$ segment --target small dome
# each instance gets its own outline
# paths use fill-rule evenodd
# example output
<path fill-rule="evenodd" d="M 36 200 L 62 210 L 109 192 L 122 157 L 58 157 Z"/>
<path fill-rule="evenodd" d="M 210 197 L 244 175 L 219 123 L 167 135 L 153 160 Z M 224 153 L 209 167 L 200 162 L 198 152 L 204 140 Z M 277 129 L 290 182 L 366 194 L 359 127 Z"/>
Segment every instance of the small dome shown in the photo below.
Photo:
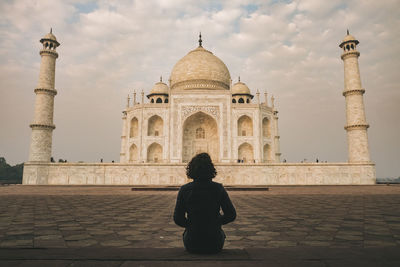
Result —
<path fill-rule="evenodd" d="M 151 90 L 150 93 L 150 95 L 159 94 L 166 94 L 168 95 L 169 88 L 168 87 L 164 82 L 160 81 L 161 82 L 157 82 Z"/>
<path fill-rule="evenodd" d="M 241 94 L 246 94 L 250 95 L 250 90 L 246 84 L 242 82 L 238 81 L 240 82 L 235 83 L 232 88 L 232 95 Z"/>
<path fill-rule="evenodd" d="M 56 43 L 56 46 L 59 46 L 60 44 L 57 40 L 55 36 L 55 35 L 52 34 L 52 28 L 49 33 L 44 36 L 40 41 L 42 44 L 45 41 L 52 41 Z"/>
<path fill-rule="evenodd" d="M 170 78 L 171 80 L 171 89 L 179 88 L 182 89 L 223 89 L 228 90 L 230 85 L 230 73 L 224 62 L 217 57 L 211 52 L 200 46 L 199 47 L 191 51 L 176 63 L 172 70 Z"/>
<path fill-rule="evenodd" d="M 57 41 L 56 36 L 55 38 L 55 34 L 54 36 L 51 32 L 47 34 L 42 38 L 45 39 L 49 39 L 55 41 Z"/>
<path fill-rule="evenodd" d="M 343 42 L 354 41 L 356 41 L 355 37 L 349 34 L 348 35 L 347 34 L 343 40 Z"/>
<path fill-rule="evenodd" d="M 359 42 L 353 35 L 349 34 L 349 31 L 347 31 L 347 35 L 345 36 L 343 40 L 339 46 L 340 48 L 344 48 L 343 47 L 346 43 L 353 42 L 357 45 L 358 43 L 359 45 Z"/>

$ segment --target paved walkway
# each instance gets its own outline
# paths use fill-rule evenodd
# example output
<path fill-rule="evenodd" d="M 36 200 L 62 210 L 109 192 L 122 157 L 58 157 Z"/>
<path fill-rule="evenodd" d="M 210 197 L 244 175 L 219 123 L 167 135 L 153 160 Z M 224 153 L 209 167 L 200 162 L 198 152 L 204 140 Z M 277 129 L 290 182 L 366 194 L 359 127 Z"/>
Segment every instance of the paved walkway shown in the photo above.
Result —
<path fill-rule="evenodd" d="M 72 255 L 74 249 L 85 251 L 106 251 L 111 248 L 119 251 L 143 249 L 147 251 L 156 249 L 157 253 L 180 250 L 183 258 L 188 257 L 182 249 L 181 235 L 183 230 L 173 223 L 172 216 L 177 191 L 131 191 L 131 187 L 87 187 L 47 186 L 2 186 L 0 190 L 0 261 L 11 263 L 21 263 L 22 259 L 6 257 L 16 248 L 23 249 L 54 249 L 63 255 Z M 250 251 L 261 249 L 283 251 L 291 248 L 297 251 L 316 251 L 320 250 L 345 251 L 349 249 L 363 251 L 386 251 L 382 248 L 400 251 L 400 186 L 376 185 L 378 186 L 319 186 L 297 187 L 271 187 L 269 191 L 229 192 L 238 214 L 237 221 L 224 227 L 227 237 L 225 248 L 227 253 L 237 253 L 244 260 Z M 44 250 L 27 250 L 42 255 Z M 215 255 L 213 259 L 217 260 L 222 256 Z M 238 259 L 230 259 L 238 263 Z"/>

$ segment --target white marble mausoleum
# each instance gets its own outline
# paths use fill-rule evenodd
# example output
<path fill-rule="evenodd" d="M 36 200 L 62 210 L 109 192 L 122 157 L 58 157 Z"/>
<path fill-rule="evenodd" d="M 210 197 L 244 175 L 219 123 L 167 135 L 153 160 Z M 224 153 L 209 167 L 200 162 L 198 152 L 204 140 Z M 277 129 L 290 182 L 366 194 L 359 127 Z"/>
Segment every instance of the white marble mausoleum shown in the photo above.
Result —
<path fill-rule="evenodd" d="M 40 40 L 44 45 L 40 53 L 42 59 L 38 85 L 35 90 L 36 96 L 34 121 L 31 125 L 32 135 L 29 161 L 25 163 L 23 180 L 23 184 L 83 184 L 114 185 L 118 184 L 135 185 L 179 185 L 188 181 L 185 175 L 185 165 L 195 155 L 201 152 L 209 153 L 219 173 L 216 180 L 228 185 L 347 184 L 375 184 L 375 166 L 370 160 L 367 135 L 368 125 L 365 118 L 363 99 L 364 90 L 361 85 L 358 63 L 359 53 L 356 48 L 359 42 L 349 33 L 340 45 L 345 68 L 345 87 L 343 93 L 346 100 L 346 126 L 349 154 L 349 161 L 340 163 L 281 163 L 280 156 L 278 122 L 278 112 L 275 106 L 273 96 L 269 102 L 266 92 L 261 102 L 259 91 L 254 97 L 246 84 L 239 79 L 233 83 L 228 69 L 224 62 L 211 52 L 203 48 L 200 34 L 198 47 L 190 51 L 174 65 L 167 83 L 160 79 L 146 96 L 141 91 L 138 102 L 136 92 L 132 98 L 128 96 L 126 108 L 123 112 L 120 157 L 120 163 L 50 163 L 52 141 L 54 97 L 57 93 L 54 86 L 58 41 L 51 32 Z"/>

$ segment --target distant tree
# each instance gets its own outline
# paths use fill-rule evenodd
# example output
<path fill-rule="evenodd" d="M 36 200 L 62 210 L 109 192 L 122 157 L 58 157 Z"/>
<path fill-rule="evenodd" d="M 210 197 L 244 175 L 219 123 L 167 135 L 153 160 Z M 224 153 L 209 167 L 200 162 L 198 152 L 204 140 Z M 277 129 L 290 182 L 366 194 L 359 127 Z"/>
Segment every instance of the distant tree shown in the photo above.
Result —
<path fill-rule="evenodd" d="M 23 163 L 15 165 L 16 166 L 11 166 L 7 163 L 5 158 L 4 157 L 0 157 L 0 183 L 22 183 L 23 165 Z"/>

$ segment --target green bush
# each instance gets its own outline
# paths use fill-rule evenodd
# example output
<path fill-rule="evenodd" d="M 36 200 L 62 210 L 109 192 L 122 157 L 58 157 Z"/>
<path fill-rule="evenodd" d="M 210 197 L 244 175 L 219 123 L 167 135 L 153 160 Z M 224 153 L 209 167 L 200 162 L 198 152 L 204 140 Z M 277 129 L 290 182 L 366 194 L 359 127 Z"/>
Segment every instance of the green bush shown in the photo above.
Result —
<path fill-rule="evenodd" d="M 23 163 L 15 165 L 16 166 L 10 166 L 6 161 L 4 157 L 0 157 L 0 184 L 21 184 L 22 182 L 23 167 Z"/>

